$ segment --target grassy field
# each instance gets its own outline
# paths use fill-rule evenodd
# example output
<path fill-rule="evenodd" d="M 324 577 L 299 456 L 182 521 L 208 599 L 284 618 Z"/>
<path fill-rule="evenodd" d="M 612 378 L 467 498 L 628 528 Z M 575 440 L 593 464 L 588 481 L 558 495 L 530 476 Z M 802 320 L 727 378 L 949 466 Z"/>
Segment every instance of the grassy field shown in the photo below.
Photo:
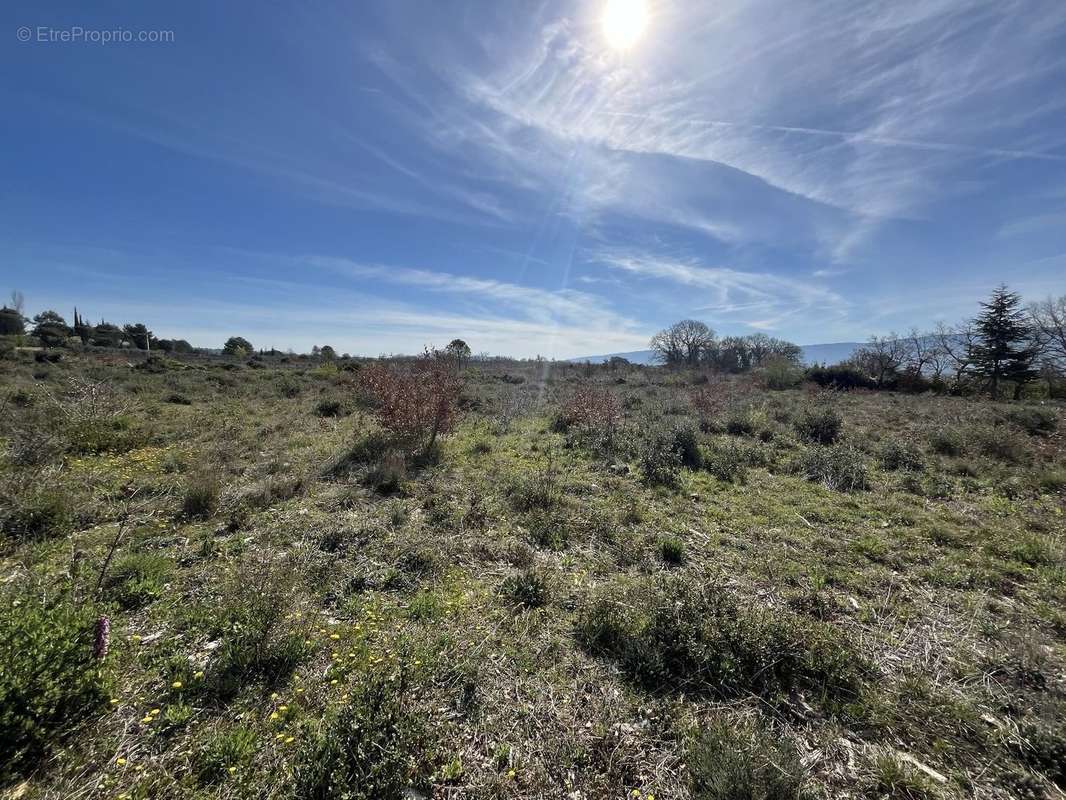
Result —
<path fill-rule="evenodd" d="M 730 380 L 652 369 L 513 363 L 467 365 L 460 422 L 428 455 L 400 454 L 377 426 L 355 362 L 170 360 L 68 354 L 53 364 L 24 353 L 0 363 L 4 460 L 0 477 L 0 793 L 24 798 L 331 798 L 466 797 L 517 798 L 1050 798 L 1066 796 L 1066 465 L 1061 406 L 869 392 L 832 393 L 807 386 L 771 392 L 751 378 Z"/>

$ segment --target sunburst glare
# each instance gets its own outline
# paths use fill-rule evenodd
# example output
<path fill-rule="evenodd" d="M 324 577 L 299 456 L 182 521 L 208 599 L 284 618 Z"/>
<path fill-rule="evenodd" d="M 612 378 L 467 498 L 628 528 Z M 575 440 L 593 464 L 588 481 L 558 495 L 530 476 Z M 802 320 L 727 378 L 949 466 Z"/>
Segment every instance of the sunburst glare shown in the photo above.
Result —
<path fill-rule="evenodd" d="M 617 50 L 629 49 L 638 42 L 645 32 L 648 24 L 648 8 L 645 0 L 608 0 L 602 18 L 602 25 L 604 36 L 610 47 Z"/>

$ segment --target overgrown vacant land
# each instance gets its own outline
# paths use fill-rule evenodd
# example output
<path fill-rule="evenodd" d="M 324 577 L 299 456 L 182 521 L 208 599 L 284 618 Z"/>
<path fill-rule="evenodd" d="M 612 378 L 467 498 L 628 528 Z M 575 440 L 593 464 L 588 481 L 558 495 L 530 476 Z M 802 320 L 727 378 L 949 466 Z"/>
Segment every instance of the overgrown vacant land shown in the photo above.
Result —
<path fill-rule="evenodd" d="M 0 769 L 5 790 L 18 797 L 507 797 L 534 798 L 1062 797 L 1066 779 L 1066 578 L 1063 537 L 1066 478 L 1061 405 L 812 388 L 766 389 L 758 378 L 725 379 L 683 371 L 523 363 L 463 364 L 459 375 L 415 361 L 395 363 L 269 358 L 165 358 L 66 354 L 55 364 L 20 353 L 1 363 L 3 444 L 0 640 Z M 460 393 L 459 409 L 437 404 L 437 391 Z"/>

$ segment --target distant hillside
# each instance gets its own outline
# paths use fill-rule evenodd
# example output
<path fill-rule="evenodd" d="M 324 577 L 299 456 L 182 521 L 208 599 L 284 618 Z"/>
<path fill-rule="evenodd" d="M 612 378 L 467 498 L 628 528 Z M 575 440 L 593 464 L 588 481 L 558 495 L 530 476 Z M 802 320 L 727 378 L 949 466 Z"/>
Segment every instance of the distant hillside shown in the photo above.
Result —
<path fill-rule="evenodd" d="M 802 359 L 805 364 L 823 363 L 828 364 L 838 363 L 850 357 L 861 344 L 857 342 L 815 344 L 802 346 Z M 574 358 L 569 361 L 582 363 L 587 362 L 600 363 L 616 356 L 624 358 L 635 364 L 656 364 L 653 351 L 649 350 L 633 351 Z"/>

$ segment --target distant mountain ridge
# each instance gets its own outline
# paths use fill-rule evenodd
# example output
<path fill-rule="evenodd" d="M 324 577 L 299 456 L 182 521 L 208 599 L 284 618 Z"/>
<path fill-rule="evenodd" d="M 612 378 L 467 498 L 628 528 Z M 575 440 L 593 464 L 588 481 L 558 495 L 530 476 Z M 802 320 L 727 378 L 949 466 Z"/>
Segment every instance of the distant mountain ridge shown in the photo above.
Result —
<path fill-rule="evenodd" d="M 863 343 L 855 342 L 813 344 L 801 346 L 801 359 L 806 365 L 819 364 L 832 364 L 841 362 L 851 357 L 855 351 Z M 654 353 L 651 349 L 581 357 L 569 359 L 568 361 L 582 363 L 586 362 L 599 363 L 605 362 L 613 357 L 620 357 L 636 364 L 650 365 L 656 363 Z"/>

